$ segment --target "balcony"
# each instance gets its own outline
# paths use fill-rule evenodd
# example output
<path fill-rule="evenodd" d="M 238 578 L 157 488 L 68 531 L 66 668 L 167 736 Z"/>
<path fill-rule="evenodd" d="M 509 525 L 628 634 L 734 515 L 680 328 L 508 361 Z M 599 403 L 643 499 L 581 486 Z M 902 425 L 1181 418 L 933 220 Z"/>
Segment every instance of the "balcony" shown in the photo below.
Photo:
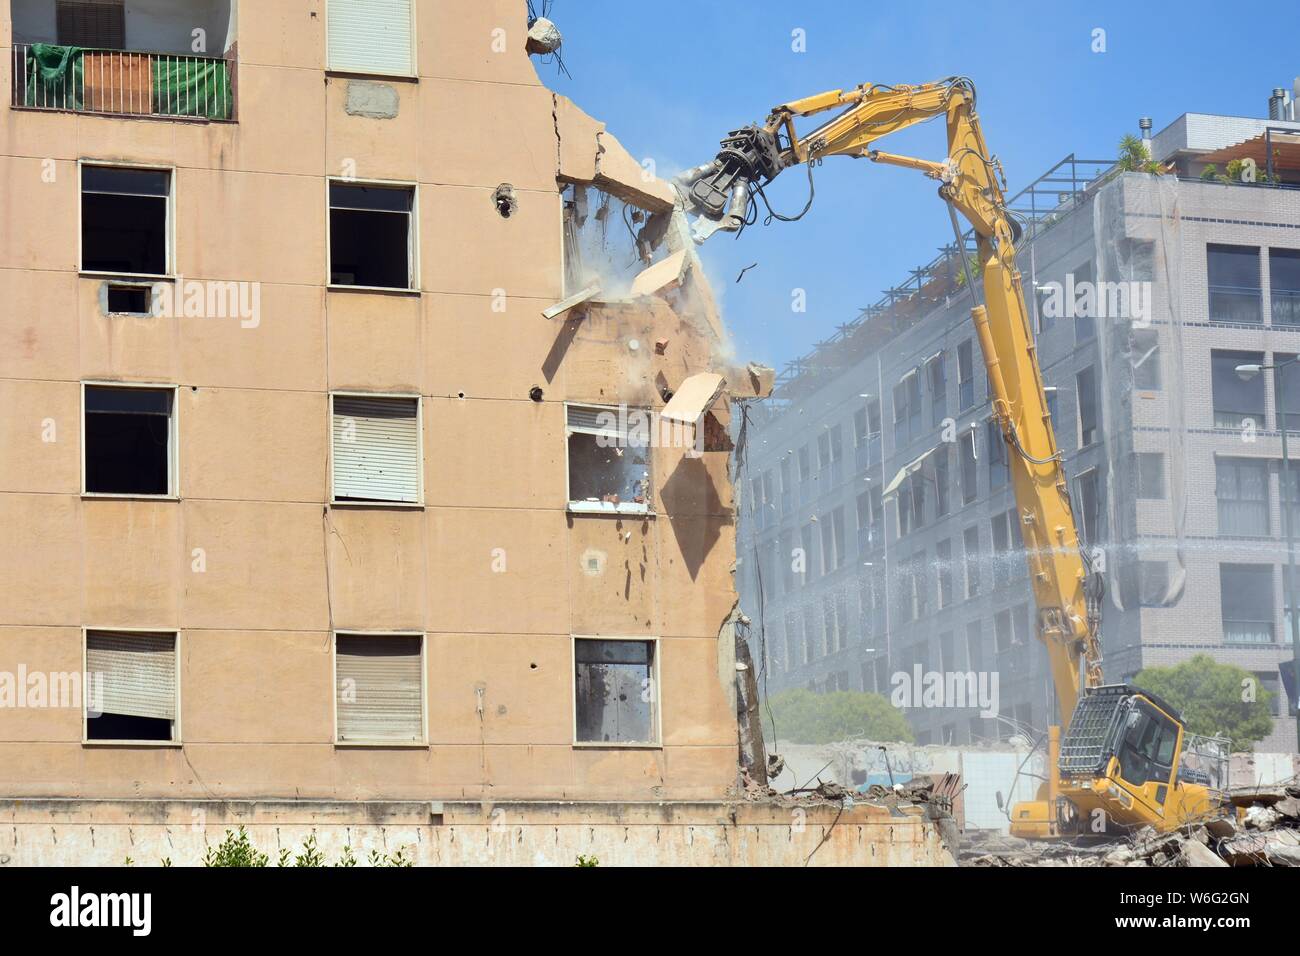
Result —
<path fill-rule="evenodd" d="M 13 108 L 120 116 L 232 121 L 236 113 L 235 0 L 179 0 L 163 12 L 147 13 L 112 0 L 89 3 L 79 0 L 25 0 L 11 3 L 14 37 L 12 60 Z M 222 49 L 223 55 L 210 55 L 209 49 Z"/>

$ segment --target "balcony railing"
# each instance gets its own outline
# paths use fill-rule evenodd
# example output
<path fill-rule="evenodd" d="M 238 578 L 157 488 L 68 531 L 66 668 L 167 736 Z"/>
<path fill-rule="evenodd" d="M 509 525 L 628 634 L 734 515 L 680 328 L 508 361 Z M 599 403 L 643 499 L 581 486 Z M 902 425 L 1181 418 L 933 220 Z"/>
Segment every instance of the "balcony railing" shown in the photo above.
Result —
<path fill-rule="evenodd" d="M 1261 292 L 1259 288 L 1252 288 L 1210 284 L 1209 289 L 1209 301 L 1210 321 L 1224 323 L 1258 325 L 1263 323 Z"/>
<path fill-rule="evenodd" d="M 1300 291 L 1290 290 L 1285 290 L 1274 288 L 1271 292 L 1272 325 L 1300 326 Z"/>
<path fill-rule="evenodd" d="M 162 53 L 100 50 L 44 44 L 15 44 L 13 48 L 13 106 L 25 108 L 133 116 L 156 116 L 232 121 L 235 115 L 234 62 L 222 58 Z"/>

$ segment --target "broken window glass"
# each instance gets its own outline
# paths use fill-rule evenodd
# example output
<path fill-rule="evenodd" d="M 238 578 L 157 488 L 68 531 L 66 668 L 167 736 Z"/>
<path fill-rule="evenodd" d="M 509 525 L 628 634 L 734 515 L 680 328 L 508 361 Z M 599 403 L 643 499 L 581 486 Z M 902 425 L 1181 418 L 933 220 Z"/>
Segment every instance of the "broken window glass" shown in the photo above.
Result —
<path fill-rule="evenodd" d="M 575 638 L 576 692 L 576 740 L 582 743 L 657 743 L 657 692 L 654 670 L 655 643 L 651 641 L 596 640 Z"/>
<path fill-rule="evenodd" d="M 169 267 L 168 230 L 171 173 L 165 170 L 83 165 L 81 175 L 81 193 L 82 271 L 137 275 L 166 275 Z"/>
<path fill-rule="evenodd" d="M 171 472 L 173 434 L 172 421 L 174 391 L 169 389 L 97 386 L 87 385 L 85 389 L 84 445 L 85 449 L 85 492 L 91 494 L 143 495 L 163 496 L 170 494 L 173 486 Z"/>
<path fill-rule="evenodd" d="M 413 215 L 415 192 L 413 187 L 330 182 L 330 282 L 334 285 L 397 289 L 414 288 L 414 238 Z"/>
<path fill-rule="evenodd" d="M 645 513 L 650 510 L 651 480 L 651 416 L 648 410 L 582 406 L 569 406 L 567 411 L 568 427 L 569 507 L 573 511 L 628 513 Z"/>

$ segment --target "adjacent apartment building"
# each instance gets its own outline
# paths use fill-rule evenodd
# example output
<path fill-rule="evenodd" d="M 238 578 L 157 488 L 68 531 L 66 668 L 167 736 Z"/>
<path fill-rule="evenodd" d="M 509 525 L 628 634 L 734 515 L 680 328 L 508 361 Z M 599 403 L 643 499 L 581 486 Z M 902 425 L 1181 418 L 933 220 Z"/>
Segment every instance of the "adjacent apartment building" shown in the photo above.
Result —
<path fill-rule="evenodd" d="M 0 794 L 7 798 L 561 799 L 720 799 L 737 780 L 728 398 L 749 388 L 717 359 L 722 328 L 674 207 L 675 195 L 603 127 L 539 80 L 523 0 L 4 0 L 0 21 L 0 538 Z M 666 443 L 648 423 L 695 376 L 687 442 Z M 617 300 L 596 290 L 602 249 L 623 273 L 605 278 L 639 285 Z"/>
<path fill-rule="evenodd" d="M 1280 431 L 1287 415 L 1300 415 L 1300 365 L 1280 396 L 1270 376 L 1239 367 L 1284 362 L 1300 352 L 1300 141 L 1290 96 L 1279 89 L 1269 102 L 1271 119 L 1186 114 L 1153 137 L 1142 123 L 1149 154 L 1170 168 L 1164 176 L 1122 171 L 1112 162 L 1068 157 L 1010 200 L 1025 229 L 1017 261 L 1024 275 L 1052 415 L 1081 535 L 1106 581 L 1102 633 L 1107 678 L 1115 681 L 1204 652 L 1252 671 L 1274 696 L 1274 731 L 1257 749 L 1295 751 L 1294 688 L 1287 702 L 1292 655 L 1284 587 L 1283 503 L 1300 501 L 1280 483 Z M 970 671 L 998 676 L 996 707 L 908 707 L 918 741 L 959 744 L 1041 731 L 1058 716 L 1027 580 L 1003 442 L 991 421 L 983 363 L 968 312 L 972 304 L 955 243 L 829 340 L 783 370 L 771 400 L 752 412 L 739 541 L 742 606 L 761 623 L 768 687 L 891 692 L 900 673 Z"/>

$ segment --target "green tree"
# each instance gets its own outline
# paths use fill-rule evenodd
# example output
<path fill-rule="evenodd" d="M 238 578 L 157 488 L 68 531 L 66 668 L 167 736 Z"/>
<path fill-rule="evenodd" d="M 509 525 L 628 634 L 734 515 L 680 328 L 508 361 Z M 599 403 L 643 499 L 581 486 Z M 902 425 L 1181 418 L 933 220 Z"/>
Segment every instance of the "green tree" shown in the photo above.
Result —
<path fill-rule="evenodd" d="M 893 741 L 911 742 L 914 736 L 901 711 L 891 705 L 888 699 L 881 694 L 840 691 L 819 695 L 801 687 L 775 694 L 769 702 L 778 738 L 793 743 L 821 744 L 846 739 L 867 739 L 884 742 Z"/>
<path fill-rule="evenodd" d="M 1189 730 L 1194 733 L 1231 739 L 1233 751 L 1246 751 L 1272 731 L 1271 706 L 1273 694 L 1259 687 L 1258 678 L 1239 666 L 1219 663 L 1207 654 L 1199 654 L 1175 666 L 1146 668 L 1134 678 L 1134 684 L 1159 696 L 1181 711 Z"/>

